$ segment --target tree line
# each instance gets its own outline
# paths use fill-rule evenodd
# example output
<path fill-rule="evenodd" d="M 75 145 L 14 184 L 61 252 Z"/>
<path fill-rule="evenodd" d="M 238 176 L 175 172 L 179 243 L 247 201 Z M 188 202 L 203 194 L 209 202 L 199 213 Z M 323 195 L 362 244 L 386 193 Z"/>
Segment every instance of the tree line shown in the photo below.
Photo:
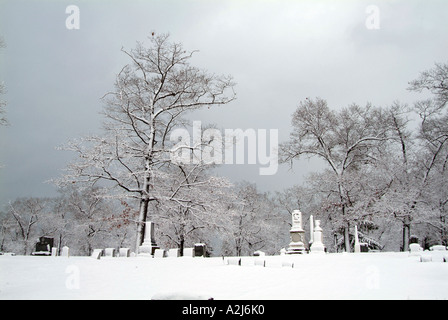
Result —
<path fill-rule="evenodd" d="M 168 34 L 148 36 L 149 46 L 140 43 L 132 50 L 121 50 L 130 60 L 117 75 L 113 89 L 102 97 L 104 118 L 103 133 L 71 140 L 60 149 L 75 152 L 76 157 L 67 167 L 64 174 L 53 180 L 60 190 L 60 196 L 52 198 L 20 198 L 6 206 L 1 216 L 0 251 L 12 250 L 29 255 L 38 236 L 46 235 L 54 237 L 59 247 L 69 245 L 80 254 L 90 254 L 95 247 L 138 247 L 143 241 L 146 220 L 156 222 L 156 235 L 160 246 L 184 248 L 198 242 L 204 242 L 217 253 L 229 255 L 246 255 L 260 249 L 272 254 L 287 246 L 291 211 L 298 208 L 304 212 L 304 222 L 311 213 L 322 222 L 326 247 L 329 251 L 352 250 L 354 226 L 385 249 L 407 250 L 411 235 L 417 235 L 427 246 L 435 242 L 447 245 L 447 138 L 448 65 L 439 63 L 409 83 L 409 91 L 430 92 L 431 97 L 409 106 L 397 101 L 386 107 L 352 104 L 343 108 L 330 108 L 324 98 L 310 98 L 300 101 L 292 117 L 292 131 L 289 140 L 279 146 L 280 163 L 292 165 L 296 158 L 323 159 L 326 168 L 310 175 L 303 185 L 272 193 L 258 192 L 256 185 L 244 182 L 235 185 L 213 173 L 214 165 L 200 160 L 175 163 L 170 156 L 172 152 L 188 152 L 193 160 L 201 148 L 215 145 L 209 137 L 191 146 L 180 147 L 170 139 L 170 133 L 177 128 L 192 128 L 186 116 L 197 109 L 224 106 L 236 99 L 235 84 L 231 76 L 213 74 L 190 65 L 190 59 L 196 52 L 187 52 L 181 44 L 170 41 Z"/>

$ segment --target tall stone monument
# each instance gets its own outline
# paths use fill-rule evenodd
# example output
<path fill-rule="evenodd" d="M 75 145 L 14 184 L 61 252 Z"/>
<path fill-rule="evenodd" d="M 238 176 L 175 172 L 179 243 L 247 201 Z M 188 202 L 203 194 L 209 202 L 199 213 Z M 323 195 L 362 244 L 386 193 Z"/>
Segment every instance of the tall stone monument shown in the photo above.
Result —
<path fill-rule="evenodd" d="M 146 221 L 145 227 L 145 231 L 144 240 L 138 251 L 139 254 L 148 255 L 153 255 L 155 250 L 161 248 L 156 244 L 155 240 L 154 231 L 154 223 L 150 221 Z"/>
<path fill-rule="evenodd" d="M 325 247 L 323 243 L 322 234 L 323 230 L 320 226 L 320 220 L 315 220 L 315 224 L 313 232 L 313 240 L 312 244 L 310 248 L 311 253 L 325 253 Z"/>
<path fill-rule="evenodd" d="M 290 243 L 286 253 L 289 254 L 298 254 L 305 253 L 306 249 L 304 244 L 305 240 L 305 232 L 302 226 L 302 213 L 298 210 L 294 210 L 292 214 L 292 227 L 290 230 L 291 243 Z"/>

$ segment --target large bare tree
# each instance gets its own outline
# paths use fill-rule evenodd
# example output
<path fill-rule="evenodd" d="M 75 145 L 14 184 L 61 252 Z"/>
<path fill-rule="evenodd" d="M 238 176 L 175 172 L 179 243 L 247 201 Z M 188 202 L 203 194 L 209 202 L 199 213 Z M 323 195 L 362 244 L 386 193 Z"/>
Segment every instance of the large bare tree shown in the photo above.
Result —
<path fill-rule="evenodd" d="M 100 136 L 93 136 L 70 142 L 64 149 L 76 151 L 79 156 L 79 160 L 69 165 L 67 175 L 61 180 L 65 183 L 80 181 L 95 183 L 99 180 L 109 182 L 110 190 L 122 190 L 114 195 L 136 198 L 139 203 L 139 214 L 137 222 L 137 248 L 143 242 L 145 223 L 148 215 L 149 201 L 158 200 L 156 180 L 167 173 L 163 171 L 164 166 L 170 161 L 169 152 L 175 142 L 170 141 L 170 131 L 180 126 L 187 127 L 188 123 L 182 118 L 186 113 L 201 108 L 227 104 L 235 98 L 234 85 L 231 76 L 219 76 L 190 65 L 190 60 L 195 52 L 187 52 L 180 43 L 171 42 L 168 34 L 153 35 L 149 37 L 149 46 L 145 47 L 141 42 L 133 50 L 121 49 L 131 62 L 122 68 L 116 79 L 113 91 L 106 93 L 103 98 L 105 102 L 104 114 L 106 118 L 104 125 L 104 134 Z M 179 187 L 185 187 L 188 182 L 184 180 L 184 185 Z"/>
<path fill-rule="evenodd" d="M 314 99 L 307 99 L 301 102 L 292 117 L 293 130 L 288 141 L 280 146 L 281 162 L 291 162 L 295 159 L 303 157 L 317 157 L 323 159 L 328 166 L 328 173 L 331 173 L 335 188 L 333 192 L 338 199 L 333 204 L 334 209 L 340 213 L 339 217 L 341 222 L 340 227 L 344 236 L 345 250 L 350 251 L 349 231 L 351 220 L 349 208 L 353 206 L 354 200 L 351 195 L 349 185 L 353 183 L 352 179 L 361 166 L 375 162 L 382 151 L 381 145 L 391 138 L 391 127 L 388 122 L 384 110 L 368 105 L 364 107 L 353 104 L 338 111 L 330 110 L 325 100 L 318 98 Z"/>

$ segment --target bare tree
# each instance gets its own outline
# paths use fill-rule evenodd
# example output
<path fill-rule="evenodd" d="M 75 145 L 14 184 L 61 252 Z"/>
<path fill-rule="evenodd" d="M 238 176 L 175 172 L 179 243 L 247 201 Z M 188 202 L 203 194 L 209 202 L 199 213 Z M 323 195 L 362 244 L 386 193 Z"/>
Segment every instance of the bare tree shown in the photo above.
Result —
<path fill-rule="evenodd" d="M 337 112 L 329 109 L 325 100 L 318 98 L 314 100 L 308 98 L 301 102 L 292 117 L 293 131 L 290 136 L 290 140 L 280 146 L 281 162 L 291 162 L 295 159 L 302 157 L 318 157 L 326 161 L 336 187 L 335 194 L 338 200 L 333 203 L 334 208 L 340 213 L 341 225 L 346 251 L 350 251 L 349 230 L 352 219 L 348 209 L 353 206 L 354 200 L 351 195 L 349 186 L 354 172 L 358 171 L 361 166 L 378 160 L 382 151 L 381 147 L 385 141 L 391 139 L 391 129 L 388 123 L 384 110 L 372 107 L 369 103 L 365 108 L 354 104 Z"/>
<path fill-rule="evenodd" d="M 9 213 L 15 223 L 14 233 L 13 237 L 17 245 L 16 249 L 22 251 L 24 255 L 29 254 L 39 235 L 38 233 L 38 222 L 45 213 L 47 208 L 48 199 L 42 198 L 19 198 L 9 204 Z"/>
<path fill-rule="evenodd" d="M 60 182 L 67 183 L 82 181 L 92 183 L 99 181 L 108 182 L 112 190 L 122 190 L 115 195 L 130 197 L 139 200 L 139 215 L 137 221 L 137 248 L 143 242 L 145 223 L 147 218 L 149 201 L 157 201 L 155 179 L 162 172 L 165 164 L 169 162 L 169 151 L 173 143 L 170 139 L 170 132 L 174 127 L 188 124 L 181 118 L 187 112 L 201 108 L 227 104 L 235 98 L 231 76 L 219 76 L 211 74 L 190 65 L 189 61 L 195 52 L 186 52 L 181 44 L 170 42 L 168 34 L 150 36 L 150 45 L 147 49 L 140 42 L 132 51 L 122 50 L 129 58 L 131 63 L 122 68 L 117 77 L 114 90 L 106 94 L 104 98 L 106 105 L 104 112 L 106 119 L 104 124 L 105 134 L 101 136 L 90 137 L 71 142 L 64 148 L 78 153 L 80 160 L 68 166 L 68 173 Z"/>

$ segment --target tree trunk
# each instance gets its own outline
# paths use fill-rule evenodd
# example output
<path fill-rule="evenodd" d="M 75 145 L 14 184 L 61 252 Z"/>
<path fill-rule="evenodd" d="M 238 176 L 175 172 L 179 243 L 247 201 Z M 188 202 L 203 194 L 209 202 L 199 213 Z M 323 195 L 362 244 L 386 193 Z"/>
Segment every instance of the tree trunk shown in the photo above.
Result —
<path fill-rule="evenodd" d="M 149 198 L 150 182 L 150 170 L 151 156 L 147 156 L 145 163 L 145 174 L 143 188 L 141 195 L 139 214 L 137 225 L 136 244 L 135 252 L 138 254 L 138 250 L 144 241 L 145 227 L 148 211 Z"/>
<path fill-rule="evenodd" d="M 409 247 L 410 229 L 410 224 L 406 222 L 404 222 L 403 227 L 403 243 L 402 241 L 403 247 L 403 251 L 409 251 Z"/>
<path fill-rule="evenodd" d="M 350 245 L 349 223 L 347 223 L 347 225 L 344 229 L 344 239 L 345 251 L 347 252 L 351 252 Z"/>

